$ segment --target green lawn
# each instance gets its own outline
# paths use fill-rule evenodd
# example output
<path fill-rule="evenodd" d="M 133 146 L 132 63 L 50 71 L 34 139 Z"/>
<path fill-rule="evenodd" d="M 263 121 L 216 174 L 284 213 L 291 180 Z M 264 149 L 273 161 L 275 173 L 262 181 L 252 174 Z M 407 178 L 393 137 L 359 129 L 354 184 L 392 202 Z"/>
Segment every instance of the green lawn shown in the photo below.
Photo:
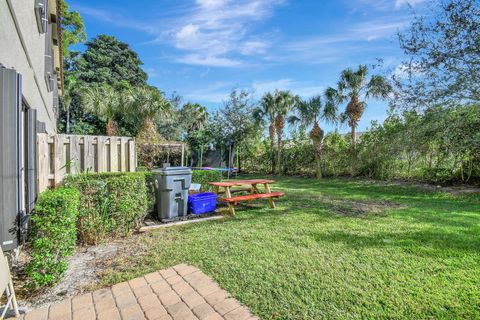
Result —
<path fill-rule="evenodd" d="M 413 188 L 344 180 L 316 180 L 295 178 L 279 178 L 274 189 L 285 191 L 288 195 L 277 203 L 277 210 L 267 209 L 266 201 L 259 201 L 255 208 L 238 208 L 237 216 L 219 221 L 204 222 L 161 230 L 126 240 L 133 241 L 120 252 L 121 256 L 104 275 L 103 284 L 110 284 L 183 262 L 197 266 L 263 319 L 472 319 L 480 319 L 480 196 L 459 197 L 441 193 L 431 193 Z"/>

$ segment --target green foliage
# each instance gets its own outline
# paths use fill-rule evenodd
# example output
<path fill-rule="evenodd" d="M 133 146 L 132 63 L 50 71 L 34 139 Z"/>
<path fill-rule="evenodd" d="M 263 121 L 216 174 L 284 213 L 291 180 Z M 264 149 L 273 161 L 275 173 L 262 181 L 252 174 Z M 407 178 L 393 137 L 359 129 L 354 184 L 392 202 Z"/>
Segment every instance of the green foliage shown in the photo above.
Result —
<path fill-rule="evenodd" d="M 70 188 L 59 188 L 41 193 L 31 218 L 31 260 L 26 269 L 31 286 L 36 287 L 43 287 L 53 284 L 59 280 L 68 267 L 67 258 L 74 252 L 76 241 L 76 223 L 80 198 L 78 190 Z"/>
<path fill-rule="evenodd" d="M 75 188 L 79 190 L 81 197 L 81 202 L 79 210 L 78 225 L 78 230 L 79 240 L 84 243 L 91 244 L 96 244 L 108 237 L 112 236 L 127 235 L 134 229 L 139 227 L 147 211 L 148 198 L 145 173 L 87 173 L 68 176 L 65 183 L 67 186 Z"/>
<path fill-rule="evenodd" d="M 65 0 L 62 0 L 61 4 L 62 26 L 62 52 L 66 70 L 70 69 L 72 61 L 79 53 L 75 51 L 71 51 L 71 47 L 79 43 L 82 43 L 86 41 L 86 35 L 84 22 L 82 17 L 78 11 L 71 11 L 68 5 Z"/>
<path fill-rule="evenodd" d="M 222 173 L 218 171 L 212 170 L 194 170 L 192 174 L 192 183 L 198 183 L 202 185 L 202 190 L 207 191 L 211 190 L 211 188 L 208 184 L 208 182 L 218 182 L 222 180 Z"/>
<path fill-rule="evenodd" d="M 89 83 L 105 83 L 113 85 L 123 81 L 133 86 L 142 85 L 146 85 L 147 75 L 140 66 L 143 64 L 139 58 L 137 53 L 132 50 L 129 45 L 120 41 L 113 36 L 103 35 L 99 35 L 92 40 L 86 43 L 87 49 L 78 60 L 76 64 L 76 69 L 79 80 Z"/>
<path fill-rule="evenodd" d="M 401 114 L 391 114 L 382 125 L 374 122 L 368 132 L 363 133 L 355 149 L 351 148 L 351 139 L 336 132 L 328 133 L 323 140 L 321 165 L 323 175 L 332 177 L 351 175 L 379 179 L 410 179 L 423 180 L 437 183 L 472 182 L 480 180 L 480 105 L 469 105 L 444 108 L 439 106 L 428 109 L 424 112 L 408 111 Z M 301 132 L 292 135 L 292 139 L 285 144 L 282 173 L 290 175 L 314 175 L 314 149 L 306 134 Z M 268 172 L 271 162 L 272 151 L 268 142 L 264 141 L 257 152 L 251 155 L 245 162 L 243 169 L 247 172 L 257 173 Z"/>
<path fill-rule="evenodd" d="M 397 86 L 398 92 L 395 102 L 398 107 L 412 109 L 421 109 L 438 104 L 449 105 L 455 105 L 459 103 L 480 103 L 480 49 L 480 6 L 478 0 L 442 0 L 429 7 L 430 11 L 423 16 L 416 16 L 407 30 L 399 34 L 400 49 L 405 53 L 405 60 L 398 68 L 399 72 L 393 76 Z"/>

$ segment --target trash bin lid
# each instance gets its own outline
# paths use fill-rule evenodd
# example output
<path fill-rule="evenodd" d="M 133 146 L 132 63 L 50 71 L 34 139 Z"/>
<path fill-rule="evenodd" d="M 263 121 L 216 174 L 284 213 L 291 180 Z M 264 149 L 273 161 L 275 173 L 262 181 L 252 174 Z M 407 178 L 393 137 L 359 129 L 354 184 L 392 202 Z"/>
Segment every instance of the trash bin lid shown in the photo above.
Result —
<path fill-rule="evenodd" d="M 192 169 L 188 167 L 165 167 L 163 168 L 153 169 L 152 172 L 156 174 L 163 175 L 188 175 L 192 174 Z"/>

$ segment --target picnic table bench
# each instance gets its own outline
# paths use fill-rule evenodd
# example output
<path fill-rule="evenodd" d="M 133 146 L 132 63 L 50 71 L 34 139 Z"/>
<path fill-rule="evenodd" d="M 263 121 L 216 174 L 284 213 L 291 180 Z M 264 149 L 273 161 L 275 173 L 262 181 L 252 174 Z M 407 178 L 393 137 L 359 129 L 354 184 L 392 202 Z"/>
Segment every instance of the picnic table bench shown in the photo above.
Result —
<path fill-rule="evenodd" d="M 218 195 L 226 195 L 221 200 L 227 203 L 229 209 L 233 216 L 235 213 L 235 205 L 241 202 L 251 201 L 255 199 L 268 199 L 270 208 L 275 208 L 275 204 L 272 198 L 278 198 L 285 195 L 283 192 L 271 192 L 270 184 L 274 183 L 274 180 L 258 179 L 250 179 L 248 180 L 240 180 L 217 182 L 210 182 L 209 185 L 213 186 L 214 192 Z M 236 193 L 239 192 L 250 192 L 246 195 L 232 196 L 232 193 Z M 257 186 L 262 184 L 264 187 L 264 193 Z M 232 189 L 234 187 L 244 187 L 249 186 L 248 188 Z"/>

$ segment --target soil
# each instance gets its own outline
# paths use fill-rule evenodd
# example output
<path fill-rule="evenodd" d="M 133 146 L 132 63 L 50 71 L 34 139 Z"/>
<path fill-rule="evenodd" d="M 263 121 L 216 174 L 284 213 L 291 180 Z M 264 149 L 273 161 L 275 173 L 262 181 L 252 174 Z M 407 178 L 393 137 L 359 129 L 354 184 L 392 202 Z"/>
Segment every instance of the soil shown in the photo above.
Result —
<path fill-rule="evenodd" d="M 20 308 L 25 312 L 35 308 L 42 307 L 75 295 L 88 291 L 91 286 L 99 281 L 99 276 L 105 268 L 109 266 L 116 255 L 118 250 L 118 245 L 114 242 L 111 243 L 86 247 L 78 247 L 76 253 L 69 258 L 69 267 L 64 276 L 56 285 L 50 288 L 43 289 L 38 292 L 34 292 L 20 285 L 25 282 L 24 276 L 22 271 L 26 263 L 26 253 L 22 253 L 14 265 L 14 280 Z"/>
<path fill-rule="evenodd" d="M 371 180 L 363 180 L 369 183 L 377 184 L 390 185 L 404 186 L 415 187 L 423 190 L 435 192 L 441 192 L 450 193 L 454 195 L 471 194 L 480 193 L 480 186 L 465 184 L 449 185 L 445 185 L 426 183 L 412 181 L 396 180 L 391 181 Z"/>

